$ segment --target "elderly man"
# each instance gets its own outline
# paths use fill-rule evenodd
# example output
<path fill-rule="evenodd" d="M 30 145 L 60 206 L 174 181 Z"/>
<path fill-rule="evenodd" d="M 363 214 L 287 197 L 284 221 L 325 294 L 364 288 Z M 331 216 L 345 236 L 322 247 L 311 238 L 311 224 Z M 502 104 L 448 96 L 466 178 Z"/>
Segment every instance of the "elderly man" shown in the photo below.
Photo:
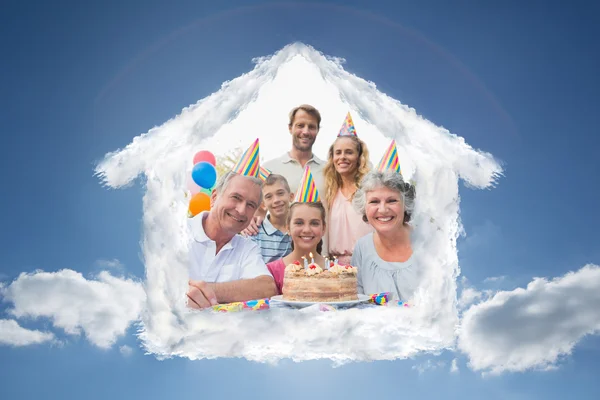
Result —
<path fill-rule="evenodd" d="M 285 177 L 292 193 L 296 193 L 306 165 L 308 165 L 315 180 L 316 186 L 321 194 L 325 194 L 325 184 L 322 172 L 326 162 L 314 155 L 312 149 L 320 129 L 321 116 L 319 111 L 311 105 L 304 104 L 290 110 L 288 127 L 292 140 L 292 148 L 279 157 L 266 162 L 262 165 L 275 174 L 281 175 Z M 258 210 L 255 216 L 243 233 L 250 236 L 258 234 L 260 225 L 264 219 L 267 211 L 263 208 Z"/>
<path fill-rule="evenodd" d="M 271 297 L 277 294 L 275 283 L 262 258 L 259 247 L 251 240 L 238 235 L 249 224 L 262 201 L 262 181 L 258 178 L 238 174 L 230 171 L 220 179 L 211 197 L 211 210 L 203 212 L 190 220 L 190 227 L 193 238 L 190 251 L 189 289 L 187 295 L 189 308 L 205 308 L 217 304 Z"/>

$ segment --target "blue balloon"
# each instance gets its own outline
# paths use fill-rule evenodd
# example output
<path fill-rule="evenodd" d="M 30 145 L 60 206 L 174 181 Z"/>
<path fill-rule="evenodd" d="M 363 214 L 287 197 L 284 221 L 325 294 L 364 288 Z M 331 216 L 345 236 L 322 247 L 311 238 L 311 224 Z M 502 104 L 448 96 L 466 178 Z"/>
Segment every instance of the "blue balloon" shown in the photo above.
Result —
<path fill-rule="evenodd" d="M 212 188 L 216 181 L 217 173 L 215 167 L 207 162 L 203 161 L 194 165 L 192 172 L 192 178 L 195 183 L 199 186 L 203 188 Z"/>

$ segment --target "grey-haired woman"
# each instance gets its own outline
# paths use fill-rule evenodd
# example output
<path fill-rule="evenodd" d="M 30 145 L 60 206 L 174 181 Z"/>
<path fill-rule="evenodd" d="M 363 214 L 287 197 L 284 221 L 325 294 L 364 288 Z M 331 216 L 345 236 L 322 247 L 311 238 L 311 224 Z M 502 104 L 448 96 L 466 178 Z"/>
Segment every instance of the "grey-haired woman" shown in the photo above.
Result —
<path fill-rule="evenodd" d="M 415 187 L 405 181 L 400 173 L 388 171 L 384 172 L 372 171 L 364 177 L 360 187 L 353 200 L 353 205 L 366 221 L 374 228 L 374 232 L 367 235 L 358 240 L 353 252 L 352 265 L 358 267 L 358 285 L 359 293 L 368 294 L 390 292 L 395 300 L 410 301 L 417 284 L 417 276 L 415 268 L 411 243 L 411 228 L 409 224 L 415 203 Z"/>

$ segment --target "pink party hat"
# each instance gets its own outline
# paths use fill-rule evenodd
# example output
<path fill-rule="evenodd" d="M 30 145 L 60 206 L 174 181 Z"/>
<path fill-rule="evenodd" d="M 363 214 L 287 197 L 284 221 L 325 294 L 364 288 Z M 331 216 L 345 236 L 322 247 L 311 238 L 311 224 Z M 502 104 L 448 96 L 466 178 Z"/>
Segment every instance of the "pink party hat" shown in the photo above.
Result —
<path fill-rule="evenodd" d="M 300 184 L 295 197 L 294 202 L 320 202 L 320 196 L 313 177 L 308 165 L 306 165 Z"/>
<path fill-rule="evenodd" d="M 350 112 L 348 112 L 343 124 L 338 134 L 338 137 L 343 136 L 357 136 L 356 130 L 351 116 Z"/>
<path fill-rule="evenodd" d="M 396 145 L 394 139 L 392 141 L 384 154 L 377 167 L 378 172 L 393 171 L 401 174 L 400 164 L 397 150 Z"/>
<path fill-rule="evenodd" d="M 259 139 L 257 138 L 251 146 L 245 151 L 240 159 L 236 165 L 233 169 L 233 172 L 246 176 L 259 177 Z"/>
<path fill-rule="evenodd" d="M 259 169 L 259 178 L 264 182 L 272 172 L 268 169 L 262 166 L 260 166 Z"/>

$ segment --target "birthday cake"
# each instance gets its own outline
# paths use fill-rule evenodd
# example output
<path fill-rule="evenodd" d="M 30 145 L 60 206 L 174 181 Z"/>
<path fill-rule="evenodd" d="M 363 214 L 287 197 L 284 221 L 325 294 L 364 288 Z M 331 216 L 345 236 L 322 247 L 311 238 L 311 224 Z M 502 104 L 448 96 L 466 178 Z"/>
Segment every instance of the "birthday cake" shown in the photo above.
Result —
<path fill-rule="evenodd" d="M 349 301 L 358 299 L 357 278 L 357 268 L 350 266 L 344 266 L 331 262 L 328 268 L 324 269 L 314 263 L 309 264 L 306 268 L 302 266 L 296 261 L 285 268 L 282 292 L 284 300 L 294 301 L 321 302 Z"/>

